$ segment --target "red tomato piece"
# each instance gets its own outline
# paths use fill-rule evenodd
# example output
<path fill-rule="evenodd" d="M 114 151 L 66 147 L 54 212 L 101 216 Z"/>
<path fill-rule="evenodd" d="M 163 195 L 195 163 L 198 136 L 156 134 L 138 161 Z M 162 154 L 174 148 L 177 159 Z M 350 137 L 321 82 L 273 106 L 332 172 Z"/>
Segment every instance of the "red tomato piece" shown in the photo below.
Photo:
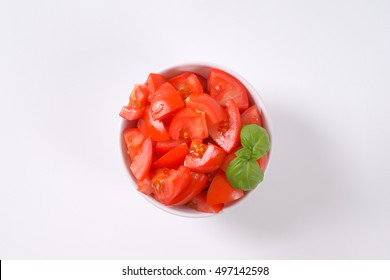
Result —
<path fill-rule="evenodd" d="M 208 204 L 212 205 L 216 204 L 225 203 L 236 200 L 240 198 L 244 195 L 244 190 L 238 190 L 231 186 L 231 185 L 223 172 L 220 171 L 215 174 L 213 181 L 211 183 L 207 193 L 207 198 L 206 200 Z"/>
<path fill-rule="evenodd" d="M 186 157 L 184 161 L 184 166 L 188 167 L 192 171 L 200 172 L 203 173 L 207 173 L 212 172 L 216 170 L 221 166 L 225 159 L 226 155 L 224 150 L 210 143 L 206 145 L 199 142 L 192 142 L 190 148 L 190 153 Z"/>
<path fill-rule="evenodd" d="M 216 204 L 212 205 L 208 204 L 206 200 L 207 196 L 206 192 L 204 191 L 202 192 L 194 198 L 187 204 L 189 207 L 201 212 L 212 213 L 218 213 L 223 209 L 224 205 L 225 204 Z"/>
<path fill-rule="evenodd" d="M 151 113 L 150 106 L 148 106 L 145 110 L 145 111 L 141 119 L 138 120 L 137 126 L 144 135 L 146 137 L 150 137 L 155 141 L 164 141 L 169 140 L 169 136 L 164 125 L 162 121 L 158 120 L 153 120 Z"/>
<path fill-rule="evenodd" d="M 239 145 L 240 141 L 241 120 L 241 116 L 238 108 L 236 103 L 232 98 L 227 103 L 226 114 L 228 118 L 218 124 L 209 124 L 208 128 L 210 135 L 214 141 L 228 153 L 229 153 L 233 150 Z"/>
<path fill-rule="evenodd" d="M 213 124 L 218 123 L 224 120 L 226 116 L 223 107 L 213 98 L 210 95 L 202 93 L 200 94 L 192 94 L 188 97 L 185 99 L 186 107 L 189 108 L 193 108 L 205 112 L 207 120 Z"/>
<path fill-rule="evenodd" d="M 182 139 L 190 139 L 194 141 L 198 141 L 200 142 L 204 139 L 208 137 L 208 132 L 206 120 L 205 113 L 195 109 L 191 108 L 184 108 L 176 114 L 171 123 L 169 129 L 169 134 L 171 138 L 175 140 Z"/>
<path fill-rule="evenodd" d="M 176 89 L 179 93 L 182 98 L 184 99 L 193 93 L 202 93 L 203 89 L 202 85 L 199 80 L 197 75 L 189 72 L 186 72 L 168 80 L 168 82 L 172 84 Z"/>
<path fill-rule="evenodd" d="M 151 180 L 152 178 L 151 172 L 150 171 L 144 179 L 139 181 L 137 185 L 137 190 L 147 195 L 148 195 L 152 196 L 154 192 L 154 189 L 153 189 Z"/>
<path fill-rule="evenodd" d="M 189 169 L 181 165 L 177 170 L 167 168 L 157 169 L 154 174 L 152 181 L 152 186 L 154 190 L 155 196 L 157 200 L 164 204 L 169 205 L 174 198 L 180 193 L 189 185 L 191 178 L 191 174 Z"/>
<path fill-rule="evenodd" d="M 202 86 L 203 90 L 203 92 L 208 92 L 207 83 L 207 79 L 204 77 L 198 74 L 195 75 L 197 76 L 199 81 Z"/>
<path fill-rule="evenodd" d="M 256 124 L 262 127 L 263 127 L 262 118 L 255 104 L 247 109 L 241 114 L 242 126 L 249 124 Z"/>
<path fill-rule="evenodd" d="M 177 146 L 183 143 L 190 144 L 190 141 L 187 139 L 178 139 L 180 140 L 176 140 L 160 141 L 156 142 L 155 146 L 155 150 L 156 154 L 162 155 L 168 152 Z"/>
<path fill-rule="evenodd" d="M 151 100 L 151 112 L 153 120 L 161 120 L 165 118 L 169 115 L 184 107 L 184 103 L 179 94 L 173 86 L 169 83 L 165 83 L 159 87 Z"/>
<path fill-rule="evenodd" d="M 127 147 L 127 151 L 131 161 L 134 161 L 135 156 L 137 155 L 140 148 L 145 138 L 144 136 L 138 128 L 127 128 L 123 131 L 123 135 L 125 143 Z"/>
<path fill-rule="evenodd" d="M 261 158 L 260 157 L 257 161 L 260 167 L 263 171 L 265 171 L 268 164 L 268 154 L 263 155 Z"/>
<path fill-rule="evenodd" d="M 181 165 L 183 165 L 184 160 L 187 155 L 190 152 L 186 143 L 182 143 L 171 150 L 165 154 L 152 164 L 153 169 L 154 168 L 173 168 L 173 169 L 177 168 Z"/>
<path fill-rule="evenodd" d="M 200 193 L 203 190 L 207 187 L 208 177 L 207 175 L 201 173 L 191 172 L 191 180 L 188 186 L 177 196 L 171 201 L 170 205 L 175 206 L 179 205 L 183 205 L 187 203 Z"/>
<path fill-rule="evenodd" d="M 159 74 L 154 73 L 150 73 L 146 82 L 146 86 L 149 92 L 148 98 L 149 102 L 152 98 L 156 90 L 163 84 L 168 80 L 163 76 Z"/>
<path fill-rule="evenodd" d="M 225 72 L 217 69 L 212 69 L 209 74 L 208 81 L 208 88 L 211 96 L 215 98 L 219 103 L 220 105 L 225 106 L 230 99 L 234 99 L 236 102 L 240 110 L 244 110 L 248 108 L 249 104 L 247 91 L 243 84 L 238 80 L 236 78 Z"/>
<path fill-rule="evenodd" d="M 226 172 L 226 170 L 228 166 L 233 159 L 237 157 L 234 153 L 230 153 L 232 154 L 228 154 L 225 159 L 220 168 L 222 171 Z"/>
<path fill-rule="evenodd" d="M 151 138 L 146 138 L 143 143 L 142 145 L 130 166 L 131 171 L 138 181 L 143 180 L 146 176 L 149 171 L 150 167 L 151 167 L 153 150 L 152 146 L 152 142 Z"/>
<path fill-rule="evenodd" d="M 142 115 L 146 106 L 148 105 L 148 99 L 149 93 L 147 89 L 144 85 L 135 85 L 130 95 L 128 105 L 123 107 L 122 108 L 120 112 L 120 116 L 128 120 L 134 120 L 139 119 Z"/>

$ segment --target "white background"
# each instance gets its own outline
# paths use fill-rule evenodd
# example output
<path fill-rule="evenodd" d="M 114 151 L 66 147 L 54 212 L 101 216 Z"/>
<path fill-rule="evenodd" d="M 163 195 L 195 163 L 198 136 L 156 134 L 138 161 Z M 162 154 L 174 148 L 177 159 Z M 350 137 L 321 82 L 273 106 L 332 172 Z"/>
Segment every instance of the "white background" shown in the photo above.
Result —
<path fill-rule="evenodd" d="M 147 1 L 0 1 L 0 132 L 0 259 L 215 259 L 390 259 L 390 183 L 389 174 L 390 112 L 390 69 L 390 2 L 384 1 Z M 168 214 L 150 205 L 132 187 L 123 165 L 119 148 L 119 110 L 126 102 L 133 84 L 143 82 L 149 74 L 179 63 L 204 61 L 221 64 L 241 74 L 261 92 L 274 124 L 274 145 L 272 164 L 261 188 L 235 209 L 212 218 L 188 219 Z"/>

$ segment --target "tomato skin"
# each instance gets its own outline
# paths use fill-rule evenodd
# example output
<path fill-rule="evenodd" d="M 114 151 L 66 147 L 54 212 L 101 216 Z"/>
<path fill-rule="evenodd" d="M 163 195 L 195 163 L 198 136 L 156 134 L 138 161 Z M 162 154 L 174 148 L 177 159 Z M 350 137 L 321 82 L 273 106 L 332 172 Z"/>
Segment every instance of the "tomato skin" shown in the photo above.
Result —
<path fill-rule="evenodd" d="M 253 105 L 247 109 L 241 114 L 242 126 L 250 124 L 256 124 L 262 127 L 263 127 L 263 124 L 261 115 L 258 110 L 256 105 Z"/>
<path fill-rule="evenodd" d="M 220 104 L 213 98 L 210 95 L 202 93 L 200 94 L 192 94 L 188 97 L 186 98 L 185 103 L 187 108 L 193 108 L 205 112 L 207 120 L 213 124 L 223 121 L 226 116 L 224 110 Z"/>
<path fill-rule="evenodd" d="M 238 80 L 236 78 L 225 72 L 217 69 L 212 69 L 209 74 L 208 81 L 208 88 L 211 96 L 215 98 L 222 106 L 226 106 L 226 103 L 231 99 L 235 100 L 240 110 L 244 110 L 248 108 L 249 104 L 247 91 L 243 84 Z"/>
<path fill-rule="evenodd" d="M 176 140 L 181 139 L 190 139 L 193 141 L 200 141 L 200 142 L 204 139 L 208 137 L 208 132 L 206 120 L 205 113 L 192 108 L 184 108 L 177 113 L 173 119 L 170 125 L 169 130 L 169 135 L 172 139 Z"/>
<path fill-rule="evenodd" d="M 227 103 L 226 113 L 228 117 L 222 122 L 218 124 L 209 124 L 208 129 L 209 127 L 209 133 L 213 140 L 228 153 L 235 149 L 240 143 L 241 120 L 241 116 L 237 105 L 233 99 L 230 99 Z"/>
<path fill-rule="evenodd" d="M 230 153 L 232 154 L 228 154 L 225 159 L 220 168 L 222 171 L 226 172 L 226 170 L 228 166 L 233 159 L 237 157 L 234 153 Z"/>
<path fill-rule="evenodd" d="M 244 196 L 244 191 L 233 188 L 223 172 L 220 171 L 215 174 L 213 181 L 211 183 L 207 193 L 207 200 L 206 198 L 207 203 L 211 205 L 230 202 L 236 200 Z"/>
<path fill-rule="evenodd" d="M 260 157 L 257 161 L 260 167 L 263 171 L 265 171 L 267 167 L 269 158 L 268 155 L 269 154 L 267 154 L 263 155 L 261 158 Z"/>
<path fill-rule="evenodd" d="M 154 73 L 150 73 L 146 82 L 146 86 L 149 92 L 148 99 L 150 101 L 154 95 L 155 91 L 163 84 L 168 80 L 163 76 L 159 74 Z"/>
<path fill-rule="evenodd" d="M 207 198 L 207 193 L 204 191 L 203 190 L 200 194 L 195 197 L 187 204 L 188 206 L 189 207 L 201 212 L 212 213 L 218 213 L 223 209 L 224 205 L 225 204 L 216 204 L 212 205 L 208 204 L 206 200 Z"/>
<path fill-rule="evenodd" d="M 131 171 L 138 181 L 143 180 L 147 175 L 151 166 L 153 152 L 152 141 L 150 137 L 147 137 L 142 144 L 142 145 L 130 166 Z"/>
<path fill-rule="evenodd" d="M 192 171 L 200 172 L 203 173 L 207 173 L 212 172 L 216 170 L 221 166 L 225 159 L 226 155 L 223 149 L 220 148 L 215 145 L 208 143 L 206 150 L 200 155 L 196 152 L 192 151 L 187 155 L 184 161 L 184 166 L 188 167 Z M 192 142 L 191 147 L 195 143 L 197 142 Z"/>
<path fill-rule="evenodd" d="M 149 93 L 145 85 L 135 85 L 131 93 L 129 98 L 129 102 L 127 106 L 123 106 L 121 110 L 119 115 L 125 119 L 130 120 L 134 120 L 139 119 L 142 115 L 146 106 L 148 105 L 148 99 Z"/>
<path fill-rule="evenodd" d="M 151 100 L 151 115 L 154 120 L 161 120 L 165 118 L 171 114 L 184 107 L 184 103 L 179 94 L 175 89 L 170 83 L 165 83 L 159 87 L 155 93 Z"/>
<path fill-rule="evenodd" d="M 169 205 L 174 206 L 183 205 L 187 203 L 200 193 L 203 190 L 207 187 L 208 180 L 208 176 L 204 174 L 195 172 L 191 172 L 191 179 L 189 185 L 177 196 L 171 201 Z"/>
<path fill-rule="evenodd" d="M 180 140 L 175 140 L 159 141 L 155 143 L 155 153 L 158 155 L 162 155 L 168 152 L 177 146 L 178 146 L 183 143 L 186 143 L 188 147 L 189 143 L 190 145 L 190 140 L 188 139 L 178 139 Z"/>
<path fill-rule="evenodd" d="M 138 181 L 137 188 L 137 190 L 145 194 L 146 195 L 152 196 L 154 194 L 154 190 L 153 189 L 151 180 L 152 178 L 151 172 L 148 172 L 147 176 L 142 180 Z"/>
<path fill-rule="evenodd" d="M 191 174 L 189 169 L 181 165 L 177 170 L 175 169 L 163 168 L 155 170 L 154 175 L 152 179 L 152 186 L 154 190 L 155 198 L 162 203 L 168 206 L 174 198 L 179 194 L 189 185 L 191 178 Z"/>
<path fill-rule="evenodd" d="M 202 93 L 203 89 L 202 85 L 199 80 L 197 75 L 189 72 L 188 72 L 181 74 L 170 79 L 170 80 L 167 81 L 172 84 L 176 89 L 179 93 L 182 98 L 184 99 L 193 93 Z"/>
<path fill-rule="evenodd" d="M 171 150 L 165 154 L 152 164 L 153 169 L 154 168 L 173 168 L 173 169 L 177 168 L 181 165 L 183 165 L 184 160 L 187 155 L 190 152 L 186 143 L 182 143 Z"/>
<path fill-rule="evenodd" d="M 169 140 L 169 136 L 164 125 L 162 121 L 152 119 L 150 107 L 149 105 L 145 110 L 145 111 L 141 119 L 138 120 L 137 126 L 144 135 L 146 137 L 151 137 L 153 141 L 164 141 Z"/>
<path fill-rule="evenodd" d="M 123 135 L 124 141 L 127 147 L 127 152 L 131 160 L 132 162 L 138 153 L 138 152 L 141 147 L 142 144 L 145 139 L 144 135 L 141 132 L 138 128 L 127 128 L 123 131 Z"/>

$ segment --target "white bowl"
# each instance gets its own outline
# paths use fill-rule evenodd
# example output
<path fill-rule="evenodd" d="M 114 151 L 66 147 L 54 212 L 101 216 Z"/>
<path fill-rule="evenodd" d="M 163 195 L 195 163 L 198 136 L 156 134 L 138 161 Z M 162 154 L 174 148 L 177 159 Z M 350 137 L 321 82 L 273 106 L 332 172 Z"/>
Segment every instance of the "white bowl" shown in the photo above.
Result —
<path fill-rule="evenodd" d="M 269 152 L 268 164 L 264 174 L 266 174 L 270 164 L 272 145 L 272 136 L 271 121 L 263 101 L 258 93 L 253 86 L 242 77 L 240 75 L 229 69 L 219 65 L 208 63 L 195 63 L 191 64 L 184 64 L 171 67 L 156 73 L 158 73 L 168 78 L 171 78 L 185 72 L 191 72 L 199 74 L 207 79 L 208 76 L 211 69 L 219 69 L 228 73 L 238 79 L 246 88 L 248 92 L 249 102 L 250 106 L 255 104 L 261 113 L 262 114 L 264 127 L 270 136 L 271 148 Z M 216 215 L 228 210 L 230 210 L 235 206 L 240 203 L 255 191 L 258 187 L 253 190 L 248 192 L 239 200 L 226 204 L 223 210 L 218 214 L 200 212 L 185 206 L 177 206 L 173 207 L 164 205 L 151 197 L 139 192 L 145 199 L 158 208 L 169 213 L 185 217 L 191 217 L 195 218 L 200 217 L 208 217 Z M 137 121 L 132 121 L 122 120 L 120 128 L 120 143 L 122 156 L 130 178 L 135 190 L 137 186 L 135 177 L 133 175 L 130 170 L 130 161 L 127 153 L 127 149 L 123 139 L 122 133 L 125 128 L 130 127 L 136 127 Z"/>

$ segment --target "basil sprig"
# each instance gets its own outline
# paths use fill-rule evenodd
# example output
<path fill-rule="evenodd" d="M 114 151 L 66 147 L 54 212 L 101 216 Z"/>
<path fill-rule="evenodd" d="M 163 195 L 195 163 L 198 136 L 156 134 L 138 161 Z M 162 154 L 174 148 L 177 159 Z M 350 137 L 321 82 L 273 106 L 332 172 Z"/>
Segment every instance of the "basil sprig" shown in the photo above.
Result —
<path fill-rule="evenodd" d="M 270 148 L 269 136 L 265 129 L 255 124 L 250 124 L 242 127 L 240 134 L 240 138 L 243 148 L 234 153 L 237 157 L 230 162 L 226 170 L 226 177 L 234 188 L 247 191 L 252 190 L 263 180 L 264 173 L 256 161 L 267 153 Z"/>

